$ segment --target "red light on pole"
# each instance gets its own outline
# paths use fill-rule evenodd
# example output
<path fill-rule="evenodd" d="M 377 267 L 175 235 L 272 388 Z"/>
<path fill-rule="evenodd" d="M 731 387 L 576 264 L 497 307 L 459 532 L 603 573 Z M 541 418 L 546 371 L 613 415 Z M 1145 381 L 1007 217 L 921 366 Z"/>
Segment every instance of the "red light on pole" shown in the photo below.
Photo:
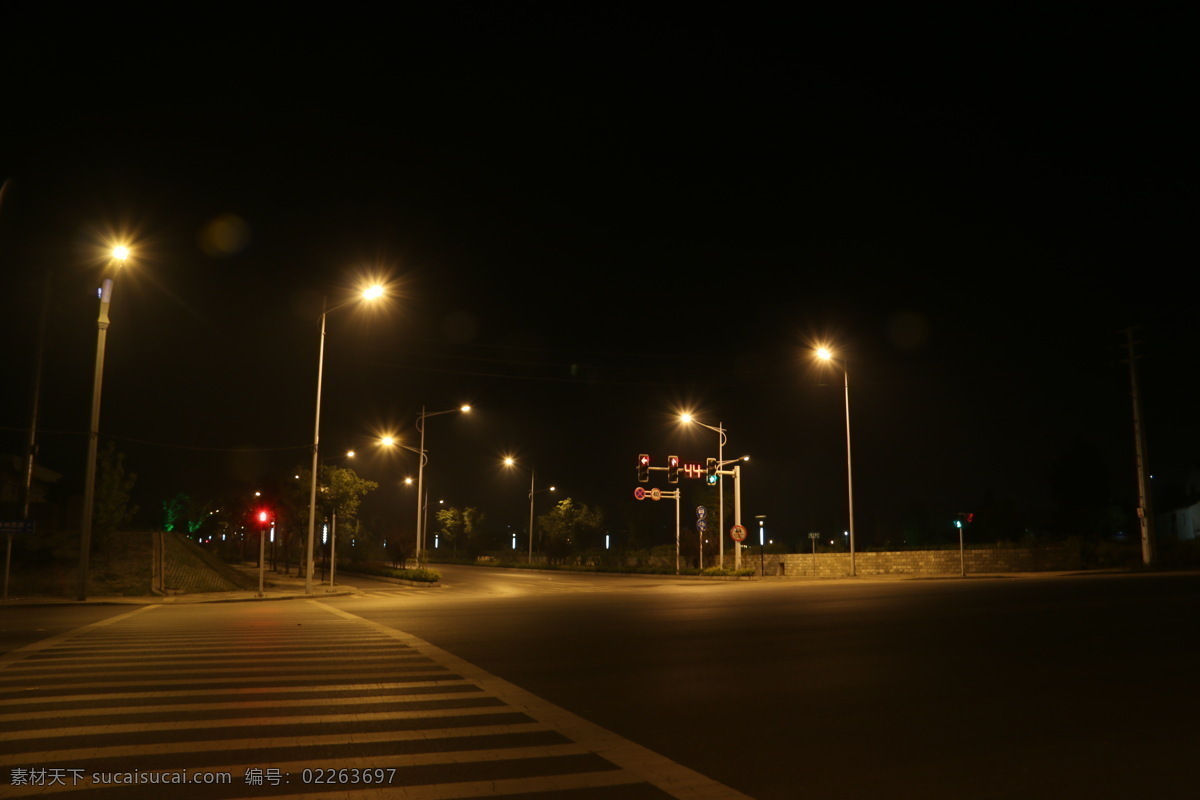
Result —
<path fill-rule="evenodd" d="M 649 480 L 650 458 L 649 454 L 639 454 L 637 465 L 637 480 L 640 482 L 646 482 Z"/>

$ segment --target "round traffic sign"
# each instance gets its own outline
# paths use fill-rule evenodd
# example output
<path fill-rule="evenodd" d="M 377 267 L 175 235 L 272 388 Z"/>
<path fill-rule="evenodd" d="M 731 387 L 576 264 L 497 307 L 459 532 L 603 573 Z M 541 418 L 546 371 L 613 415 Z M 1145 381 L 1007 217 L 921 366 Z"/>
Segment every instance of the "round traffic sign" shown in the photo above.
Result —
<path fill-rule="evenodd" d="M 698 519 L 703 519 L 707 517 L 707 507 L 702 505 L 696 507 L 696 515 Z"/>
<path fill-rule="evenodd" d="M 733 540 L 737 542 L 741 542 L 745 540 L 747 536 L 747 531 L 742 525 L 734 525 L 730 531 L 730 535 Z"/>
<path fill-rule="evenodd" d="M 703 533 L 707 531 L 708 525 L 708 520 L 704 518 L 701 518 L 696 521 L 696 527 L 699 533 Z"/>
<path fill-rule="evenodd" d="M 639 500 L 643 500 L 646 495 L 645 489 L 642 487 L 636 487 L 634 491 L 634 495 L 635 499 Z"/>
<path fill-rule="evenodd" d="M 661 499 L 662 494 L 660 489 L 654 488 L 650 492 L 651 499 L 656 501 Z"/>

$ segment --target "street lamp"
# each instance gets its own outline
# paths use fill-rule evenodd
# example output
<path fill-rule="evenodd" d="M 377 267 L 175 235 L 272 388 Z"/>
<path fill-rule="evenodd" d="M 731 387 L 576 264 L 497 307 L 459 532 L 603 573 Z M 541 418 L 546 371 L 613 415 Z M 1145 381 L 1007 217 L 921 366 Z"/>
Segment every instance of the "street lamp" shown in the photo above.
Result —
<path fill-rule="evenodd" d="M 848 371 L 844 360 L 837 362 L 833 354 L 828 348 L 820 347 L 814 352 L 818 358 L 827 363 L 840 363 L 844 374 L 844 387 L 847 457 L 848 506 L 849 526 L 850 570 L 851 577 L 856 575 L 855 554 L 855 539 L 851 452 L 850 417 L 850 412 L 848 388 Z"/>
<path fill-rule="evenodd" d="M 723 464 L 723 448 L 727 441 L 727 432 L 719 422 L 717 426 L 712 426 L 697 420 L 689 413 L 682 413 L 679 420 L 686 424 L 695 424 L 719 434 L 718 456 L 717 463 Z M 723 508 L 724 488 L 718 479 L 717 485 L 719 506 L 718 515 L 719 566 L 723 569 L 724 547 L 724 519 Z"/>
<path fill-rule="evenodd" d="M 401 444 L 398 438 L 390 435 L 386 435 L 379 438 L 378 442 L 381 446 L 390 448 L 397 447 L 416 454 L 421 457 L 422 465 L 424 461 L 424 455 L 422 451 L 407 445 Z M 422 503 L 422 496 L 418 493 L 417 503 L 418 529 L 416 542 L 416 546 L 419 550 L 420 544 L 420 526 Z M 413 486 L 414 480 L 411 476 L 406 476 L 403 481 L 406 486 Z"/>
<path fill-rule="evenodd" d="M 100 306 L 98 320 L 98 332 L 90 423 L 81 527 L 79 581 L 77 599 L 81 601 L 86 600 L 91 538 L 93 523 L 99 416 L 101 404 L 101 391 L 107 330 L 110 323 L 109 316 L 113 287 L 113 277 L 103 279 L 99 292 Z M 123 267 L 130 254 L 126 246 L 113 247 L 108 264 L 115 271 Z"/>
<path fill-rule="evenodd" d="M 305 594 L 312 594 L 313 563 L 317 488 L 319 467 L 319 440 L 324 351 L 326 332 L 326 318 L 329 313 L 347 305 L 355 299 L 375 300 L 384 296 L 384 288 L 379 285 L 373 285 L 364 290 L 358 298 L 352 298 L 331 308 L 327 308 L 324 299 L 320 321 L 320 337 L 314 430 L 314 439 L 312 455 L 311 481 L 307 543 L 307 560 L 305 584 Z"/>
<path fill-rule="evenodd" d="M 552 492 L 556 491 L 556 486 L 551 486 L 544 490 L 535 490 L 535 469 L 529 468 L 531 478 L 529 494 L 530 506 L 529 537 L 529 549 L 528 562 L 532 564 L 534 522 L 534 500 L 535 494 L 539 491 L 545 491 Z M 518 468 L 515 459 L 507 456 L 504 460 L 504 466 L 511 468 Z"/>
<path fill-rule="evenodd" d="M 425 418 L 457 412 L 468 413 L 472 406 L 464 404 L 458 408 L 435 412 L 426 412 L 424 405 L 415 426 L 421 434 L 419 451 L 420 459 L 418 473 L 418 498 L 416 544 L 416 554 L 418 567 L 421 563 L 421 555 L 424 549 L 426 531 L 422 514 L 422 503 L 427 503 L 426 491 L 424 487 L 423 473 L 428 457 L 425 447 Z"/>

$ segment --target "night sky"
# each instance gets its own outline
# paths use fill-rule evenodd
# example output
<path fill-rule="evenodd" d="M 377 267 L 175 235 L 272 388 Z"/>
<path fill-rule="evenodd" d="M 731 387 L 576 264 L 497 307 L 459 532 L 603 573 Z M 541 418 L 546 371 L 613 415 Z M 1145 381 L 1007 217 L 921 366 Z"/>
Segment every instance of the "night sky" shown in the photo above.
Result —
<path fill-rule="evenodd" d="M 526 525 L 529 473 L 504 472 L 498 461 L 509 453 L 564 495 L 605 508 L 615 530 L 633 502 L 635 455 L 715 457 L 716 433 L 681 430 L 673 418 L 682 409 L 729 431 L 725 456 L 752 455 L 744 473 L 744 519 L 763 514 L 773 535 L 786 541 L 845 528 L 845 426 L 841 374 L 816 366 L 807 353 L 820 341 L 847 357 L 859 546 L 893 540 L 907 508 L 942 516 L 1004 502 L 1031 516 L 1051 511 L 1053 473 L 1066 454 L 1091 453 L 1106 469 L 1112 495 L 1131 508 L 1136 489 L 1124 328 L 1137 324 L 1143 395 L 1155 480 L 1177 482 L 1200 455 L 1196 355 L 1194 51 L 1173 19 L 1053 16 L 845 20 L 755 17 L 672 19 L 527 7 L 411 20 L 386 48 L 328 33 L 329 46 L 263 45 L 247 32 L 212 50 L 160 49 L 113 61 L 72 57 L 95 68 L 76 83 L 27 86 L 0 132 L 0 253 L 4 384 L 0 453 L 23 451 L 43 285 L 52 276 L 41 408 L 41 463 L 82 485 L 103 245 L 112 234 L 128 238 L 136 256 L 116 281 L 100 429 L 125 452 L 145 514 L 177 491 L 216 501 L 282 480 L 310 457 L 322 295 L 332 307 L 350 298 L 361 275 L 385 275 L 392 293 L 378 314 L 348 305 L 328 315 L 321 436 L 323 461 L 338 464 L 353 446 L 359 472 L 383 483 L 367 511 L 411 528 L 415 456 L 379 455 L 370 438 L 391 431 L 415 447 L 415 416 L 471 403 L 476 411 L 428 420 L 430 498 L 482 508 L 497 525 Z"/>

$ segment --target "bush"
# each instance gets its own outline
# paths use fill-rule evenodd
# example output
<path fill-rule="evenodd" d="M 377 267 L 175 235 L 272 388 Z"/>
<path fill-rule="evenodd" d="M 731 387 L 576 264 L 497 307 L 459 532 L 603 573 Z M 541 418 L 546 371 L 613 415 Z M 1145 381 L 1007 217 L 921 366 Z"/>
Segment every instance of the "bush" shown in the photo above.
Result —
<path fill-rule="evenodd" d="M 710 577 L 751 577 L 757 574 L 756 570 L 745 568 L 740 570 L 736 570 L 732 568 L 710 567 L 703 570 L 702 575 Z"/>
<path fill-rule="evenodd" d="M 377 565 L 364 564 L 355 566 L 353 571 L 357 573 L 384 577 L 388 577 L 420 583 L 435 583 L 440 581 L 441 575 L 435 570 L 420 568 L 407 569 L 381 566 Z"/>

